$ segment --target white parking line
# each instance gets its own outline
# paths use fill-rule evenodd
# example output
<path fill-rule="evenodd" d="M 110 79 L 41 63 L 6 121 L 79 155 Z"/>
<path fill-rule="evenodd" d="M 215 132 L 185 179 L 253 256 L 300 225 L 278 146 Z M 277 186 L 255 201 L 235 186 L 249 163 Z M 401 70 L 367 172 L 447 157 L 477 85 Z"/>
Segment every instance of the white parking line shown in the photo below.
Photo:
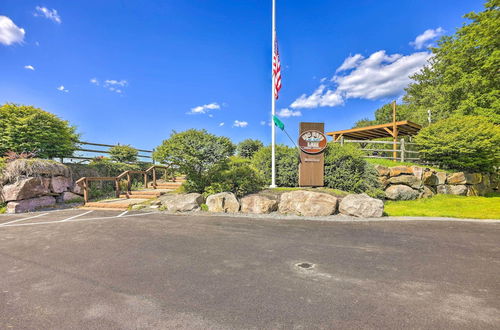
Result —
<path fill-rule="evenodd" d="M 112 216 L 110 217 L 102 217 L 90 218 L 80 219 L 69 221 L 63 221 L 59 220 L 51 221 L 39 222 L 31 223 L 27 223 L 11 224 L 3 226 L 4 225 L 0 225 L 0 227 L 16 227 L 21 226 L 40 225 L 44 224 L 65 223 L 70 223 L 86 221 L 97 220 L 109 219 L 118 218 L 118 216 Z M 125 215 L 120 218 L 129 217 L 133 217 L 141 215 L 148 215 L 153 214 L 158 212 L 151 212 L 147 213 L 144 213 Z"/>
<path fill-rule="evenodd" d="M 81 214 L 80 214 L 67 218 L 63 220 L 60 221 L 63 222 L 71 220 L 82 216 L 90 213 L 94 211 L 92 210 Z"/>
<path fill-rule="evenodd" d="M 50 213 L 43 213 L 45 214 L 40 214 L 35 216 L 27 217 L 15 220 L 1 224 L 0 225 L 1 226 L 2 226 L 13 223 L 18 222 L 25 220 L 31 219 L 43 216 L 48 214 Z"/>
<path fill-rule="evenodd" d="M 121 217 L 129 212 L 127 211 L 125 211 L 123 212 L 116 217 Z"/>

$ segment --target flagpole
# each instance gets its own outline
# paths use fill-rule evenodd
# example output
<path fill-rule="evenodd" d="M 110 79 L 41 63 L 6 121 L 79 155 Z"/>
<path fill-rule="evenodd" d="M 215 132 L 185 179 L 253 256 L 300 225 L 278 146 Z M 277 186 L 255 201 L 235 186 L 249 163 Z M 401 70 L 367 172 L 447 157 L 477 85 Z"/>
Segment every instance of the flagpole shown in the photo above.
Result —
<path fill-rule="evenodd" d="M 275 94 L 274 88 L 275 90 L 274 81 L 274 74 L 272 74 L 272 91 L 271 95 L 272 101 L 272 116 L 271 120 L 272 140 L 272 144 L 271 142 L 272 148 L 272 179 L 270 187 L 275 189 L 276 185 L 276 174 L 275 151 L 275 141 L 276 131 L 273 119 L 275 115 L 275 97 L 274 92 Z M 275 39 L 276 35 L 275 30 L 275 0 L 272 0 L 272 50 L 271 67 L 273 72 L 273 66 L 275 50 Z"/>

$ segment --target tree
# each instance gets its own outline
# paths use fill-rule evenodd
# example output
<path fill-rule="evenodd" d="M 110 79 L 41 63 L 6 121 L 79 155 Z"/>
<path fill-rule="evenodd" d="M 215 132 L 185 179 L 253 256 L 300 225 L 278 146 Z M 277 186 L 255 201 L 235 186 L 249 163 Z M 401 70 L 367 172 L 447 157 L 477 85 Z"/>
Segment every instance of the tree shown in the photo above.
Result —
<path fill-rule="evenodd" d="M 32 106 L 27 106 L 7 103 L 0 107 L 0 155 L 4 155 L 6 152 L 11 151 L 19 153 L 26 152 L 35 152 L 38 157 L 42 158 L 65 157 L 71 156 L 76 149 L 79 135 L 76 132 L 76 128 L 55 115 Z"/>
<path fill-rule="evenodd" d="M 500 77 L 497 72 L 500 65 L 500 14 L 499 0 L 488 0 L 485 4 L 485 10 L 479 13 L 472 12 L 464 16 L 472 21 L 459 28 L 453 36 L 444 36 L 439 42 L 437 47 L 431 48 L 433 55 L 429 61 L 429 65 L 411 77 L 415 82 L 408 86 L 404 100 L 413 106 L 416 112 L 421 114 L 431 109 L 433 116 L 436 120 L 447 118 L 454 114 L 469 115 L 479 115 L 491 118 L 494 123 L 500 124 Z"/>
<path fill-rule="evenodd" d="M 483 172 L 492 171 L 500 166 L 500 126 L 494 124 L 488 121 L 488 118 L 477 116 L 461 116 L 457 115 L 438 122 L 421 130 L 415 139 L 421 154 L 421 159 L 448 169 L 458 170 Z"/>
<path fill-rule="evenodd" d="M 294 187 L 298 186 L 298 174 L 299 156 L 297 148 L 290 147 L 283 145 L 276 145 L 276 185 L 283 187 Z M 271 146 L 261 148 L 261 149 L 254 154 L 252 161 L 253 165 L 260 171 L 264 178 L 267 185 L 271 185 Z"/>
<path fill-rule="evenodd" d="M 178 133 L 174 131 L 168 139 L 164 141 L 154 152 L 153 158 L 159 162 L 171 164 L 178 166 L 180 172 L 186 175 L 187 180 L 186 185 L 189 191 L 204 192 L 205 187 L 211 184 L 210 179 L 212 171 L 229 157 L 234 154 L 235 147 L 231 141 L 227 138 L 213 135 L 204 130 L 190 129 L 186 131 Z"/>
<path fill-rule="evenodd" d="M 116 145 L 118 146 L 111 147 L 109 150 L 111 159 L 118 162 L 136 162 L 138 157 L 138 150 L 134 148 L 129 145 Z"/>
<path fill-rule="evenodd" d="M 259 140 L 247 139 L 240 142 L 237 146 L 237 154 L 242 157 L 247 158 L 252 158 L 253 154 L 264 146 L 262 142 Z"/>

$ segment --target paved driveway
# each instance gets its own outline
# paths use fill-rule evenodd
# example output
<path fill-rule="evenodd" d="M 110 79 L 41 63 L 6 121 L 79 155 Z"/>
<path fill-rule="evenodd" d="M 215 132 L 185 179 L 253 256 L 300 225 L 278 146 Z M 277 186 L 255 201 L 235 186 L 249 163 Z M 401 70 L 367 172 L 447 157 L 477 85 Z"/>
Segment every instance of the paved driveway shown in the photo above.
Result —
<path fill-rule="evenodd" d="M 154 329 L 179 328 L 183 329 L 298 328 L 374 329 L 431 328 L 449 329 L 470 328 L 492 329 L 500 327 L 500 226 L 494 223 L 408 221 L 404 222 L 330 222 L 171 215 L 72 210 L 0 217 L 0 329 Z"/>

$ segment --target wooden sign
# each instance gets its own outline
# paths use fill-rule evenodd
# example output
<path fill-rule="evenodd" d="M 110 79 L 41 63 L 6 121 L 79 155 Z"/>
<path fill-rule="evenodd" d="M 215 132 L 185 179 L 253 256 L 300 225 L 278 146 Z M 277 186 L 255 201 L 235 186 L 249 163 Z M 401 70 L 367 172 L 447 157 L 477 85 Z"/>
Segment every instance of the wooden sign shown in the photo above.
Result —
<path fill-rule="evenodd" d="M 324 134 L 324 123 L 311 123 L 301 122 L 299 129 L 299 138 L 298 142 L 300 150 L 299 179 L 299 186 L 304 187 L 320 187 L 324 185 L 324 156 L 323 152 L 327 144 L 327 140 Z"/>

